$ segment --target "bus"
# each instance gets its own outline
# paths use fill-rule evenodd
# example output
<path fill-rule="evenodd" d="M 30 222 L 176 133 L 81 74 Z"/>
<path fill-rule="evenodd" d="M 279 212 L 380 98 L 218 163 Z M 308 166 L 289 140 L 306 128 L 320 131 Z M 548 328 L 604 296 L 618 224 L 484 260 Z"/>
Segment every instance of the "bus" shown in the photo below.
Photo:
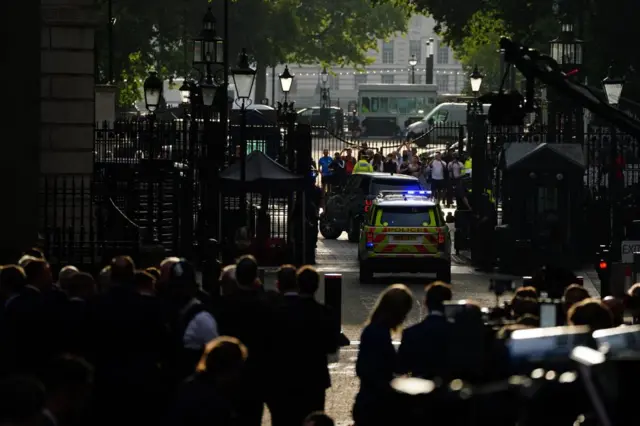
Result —
<path fill-rule="evenodd" d="M 410 124 L 421 119 L 435 107 L 437 96 L 437 86 L 433 84 L 361 84 L 358 89 L 358 114 L 364 128 L 363 136 L 393 136 L 398 134 Z"/>

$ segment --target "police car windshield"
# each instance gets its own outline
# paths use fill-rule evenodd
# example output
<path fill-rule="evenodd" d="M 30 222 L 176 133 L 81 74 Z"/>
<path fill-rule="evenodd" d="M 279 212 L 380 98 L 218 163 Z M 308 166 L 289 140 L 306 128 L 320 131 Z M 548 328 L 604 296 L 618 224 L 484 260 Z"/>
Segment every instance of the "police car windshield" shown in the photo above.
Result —
<path fill-rule="evenodd" d="M 412 191 L 422 190 L 418 181 L 414 181 L 403 179 L 374 179 L 372 183 L 372 194 L 376 195 L 383 191 Z"/>
<path fill-rule="evenodd" d="M 381 210 L 381 214 L 379 222 L 384 226 L 395 227 L 423 227 L 438 226 L 438 215 L 435 206 L 409 206 L 405 207 L 401 206 L 384 206 Z"/>

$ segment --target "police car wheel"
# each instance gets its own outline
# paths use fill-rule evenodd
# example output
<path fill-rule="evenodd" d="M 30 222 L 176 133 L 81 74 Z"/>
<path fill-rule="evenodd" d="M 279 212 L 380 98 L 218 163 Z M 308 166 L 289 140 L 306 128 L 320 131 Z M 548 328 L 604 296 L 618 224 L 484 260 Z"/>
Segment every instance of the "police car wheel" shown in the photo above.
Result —
<path fill-rule="evenodd" d="M 351 218 L 349 222 L 348 239 L 349 242 L 358 242 L 360 237 L 360 221 L 356 218 Z"/>
<path fill-rule="evenodd" d="M 328 220 L 326 216 L 320 218 L 319 225 L 319 230 L 322 236 L 326 239 L 333 240 L 338 238 L 342 234 L 342 230 L 334 223 Z"/>
<path fill-rule="evenodd" d="M 370 267 L 366 261 L 360 261 L 359 264 L 359 279 L 360 283 L 369 283 L 373 281 L 373 272 Z"/>

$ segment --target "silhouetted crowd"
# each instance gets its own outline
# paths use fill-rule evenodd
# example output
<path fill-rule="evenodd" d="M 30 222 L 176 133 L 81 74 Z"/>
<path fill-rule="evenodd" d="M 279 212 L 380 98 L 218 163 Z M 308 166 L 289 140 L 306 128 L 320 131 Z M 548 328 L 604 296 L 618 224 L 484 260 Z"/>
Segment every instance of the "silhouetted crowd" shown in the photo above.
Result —
<path fill-rule="evenodd" d="M 261 426 L 264 407 L 268 406 L 273 426 L 333 426 L 333 420 L 324 413 L 326 390 L 330 387 L 329 356 L 337 351 L 341 341 L 332 311 L 314 299 L 321 279 L 314 268 L 282 265 L 277 272 L 277 291 L 266 290 L 259 278 L 259 269 L 254 257 L 247 255 L 222 270 L 219 281 L 220 297 L 214 297 L 200 286 L 196 269 L 185 259 L 169 257 L 156 267 L 138 270 L 130 256 L 115 257 L 97 279 L 69 265 L 60 270 L 56 282 L 44 255 L 34 248 L 15 264 L 0 267 L 0 425 L 48 426 L 164 424 L 174 426 L 226 425 Z M 465 300 L 453 314 L 446 310 L 454 296 L 451 285 L 437 281 L 426 286 L 423 301 L 427 314 L 420 322 L 405 329 L 398 349 L 392 340 L 416 302 L 409 288 L 398 283 L 383 290 L 362 332 L 356 366 L 360 385 L 352 411 L 356 426 L 386 426 L 391 424 L 504 425 L 549 424 L 534 415 L 523 419 L 514 404 L 497 409 L 495 400 L 481 400 L 480 404 L 460 406 L 446 399 L 410 400 L 391 385 L 395 379 L 404 377 L 423 378 L 438 383 L 485 383 L 510 376 L 505 343 L 515 330 L 540 327 L 540 292 L 534 287 L 520 287 L 503 310 L 496 310 L 504 321 L 496 328 L 478 304 Z M 572 284 L 564 291 L 561 324 L 589 326 L 594 331 L 624 324 L 624 305 L 614 298 L 593 299 L 581 285 Z M 636 320 L 640 313 L 640 283 L 630 288 L 627 305 Z M 576 417 L 570 409 L 566 417 L 557 416 L 559 425 Z"/>
<path fill-rule="evenodd" d="M 262 425 L 263 406 L 268 405 L 273 425 L 331 426 L 334 422 L 324 413 L 325 391 L 331 386 L 327 356 L 337 351 L 338 340 L 331 311 L 313 298 L 319 286 L 319 274 L 311 267 L 281 266 L 277 278 L 278 291 L 266 291 L 259 279 L 258 265 L 253 257 L 245 256 L 223 270 L 220 279 L 221 296 L 215 298 L 200 287 L 196 268 L 183 258 L 167 258 L 157 267 L 138 270 L 130 256 L 115 257 L 97 279 L 73 266 L 62 267 L 55 282 L 50 266 L 41 251 L 33 248 L 15 264 L 0 266 L 0 425 L 32 426 L 101 425 Z"/>

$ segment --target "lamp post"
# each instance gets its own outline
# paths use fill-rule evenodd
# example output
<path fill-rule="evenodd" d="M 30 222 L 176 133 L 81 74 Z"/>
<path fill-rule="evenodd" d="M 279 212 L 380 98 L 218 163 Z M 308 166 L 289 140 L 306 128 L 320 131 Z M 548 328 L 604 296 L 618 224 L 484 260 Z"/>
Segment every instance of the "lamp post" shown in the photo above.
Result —
<path fill-rule="evenodd" d="M 610 164 L 608 176 L 609 202 L 610 203 L 612 240 L 611 243 L 612 259 L 618 261 L 621 259 L 621 245 L 624 238 L 624 230 L 623 215 L 621 203 L 621 191 L 623 187 L 624 176 L 623 172 L 624 162 L 618 152 L 618 148 L 617 133 L 614 125 L 610 125 Z M 608 76 L 601 81 L 609 104 L 615 107 L 619 104 L 620 97 L 625 83 L 625 79 L 614 77 L 612 67 L 609 67 Z"/>
<path fill-rule="evenodd" d="M 435 41 L 433 38 L 429 38 L 426 44 L 427 46 L 426 69 L 426 84 L 434 84 L 434 61 Z"/>
<path fill-rule="evenodd" d="M 580 68 L 583 63 L 583 51 L 582 47 L 583 41 L 579 39 L 575 36 L 573 23 L 563 22 L 561 25 L 561 32 L 559 36 L 549 42 L 550 55 L 558 64 L 564 73 L 577 74 L 576 78 L 580 80 Z M 577 108 L 572 104 L 564 102 L 553 92 L 549 108 L 549 115 L 548 120 L 550 131 L 549 137 L 551 142 L 557 141 L 557 135 L 561 133 L 566 141 L 571 142 L 573 138 L 574 124 L 574 114 L 575 116 L 575 127 L 577 131 L 577 136 L 581 139 L 575 142 L 582 142 L 583 133 L 583 113 L 582 108 Z"/>
<path fill-rule="evenodd" d="M 249 62 L 249 58 L 245 48 L 243 48 L 238 58 L 237 66 L 231 70 L 231 74 L 237 95 L 236 103 L 240 108 L 241 117 L 240 130 L 240 153 L 241 175 L 241 180 L 243 184 L 246 182 L 246 157 L 247 153 L 246 126 L 246 111 L 248 106 L 252 104 L 251 95 L 257 71 L 250 67 Z M 244 193 L 240 200 L 240 209 L 243 221 L 246 221 L 246 196 Z"/>
<path fill-rule="evenodd" d="M 408 62 L 409 65 L 411 70 L 411 84 L 415 84 L 415 68 L 418 62 L 415 54 L 412 54 Z"/>
<path fill-rule="evenodd" d="M 480 89 L 482 84 L 483 76 L 479 71 L 479 70 L 476 64 L 471 74 L 470 73 L 469 78 L 471 89 L 475 99 L 477 99 Z"/>
<path fill-rule="evenodd" d="M 320 81 L 321 85 L 320 89 L 321 97 L 321 101 L 320 105 L 321 109 L 321 121 L 325 127 L 328 127 L 330 116 L 329 109 L 331 105 L 330 94 L 329 79 L 329 75 L 325 66 L 320 74 Z"/>
<path fill-rule="evenodd" d="M 286 134 L 285 138 L 286 144 L 286 166 L 293 171 L 295 166 L 293 138 L 297 115 L 295 111 L 295 102 L 288 102 L 288 94 L 291 90 L 294 77 L 289 71 L 288 67 L 285 65 L 285 70 L 279 77 L 282 91 L 285 98 L 284 103 L 278 102 L 277 105 L 277 114 L 278 120 L 282 126 L 286 128 Z"/>
<path fill-rule="evenodd" d="M 154 115 L 159 105 L 162 96 L 163 88 L 163 83 L 157 75 L 157 72 L 151 71 L 148 76 L 144 83 L 144 89 L 145 105 L 150 114 Z"/>
<path fill-rule="evenodd" d="M 325 66 L 320 74 L 321 92 L 321 108 L 327 108 L 330 104 L 330 96 L 328 83 L 329 79 L 329 75 Z"/>
<path fill-rule="evenodd" d="M 285 105 L 288 100 L 288 95 L 292 87 L 294 76 L 290 72 L 287 65 L 283 73 L 279 75 L 280 85 L 285 98 Z"/>
<path fill-rule="evenodd" d="M 467 104 L 468 141 L 467 152 L 470 154 L 473 161 L 472 188 L 472 203 L 474 210 L 481 218 L 485 214 L 484 210 L 485 205 L 482 201 L 485 193 L 491 172 L 490 163 L 487 157 L 487 138 L 485 122 L 485 116 L 482 105 L 478 99 L 478 95 L 480 91 L 483 79 L 483 75 L 479 71 L 478 67 L 474 66 L 473 70 L 468 76 L 471 89 L 474 95 L 474 99 Z M 474 262 L 482 258 L 483 253 L 481 241 L 477 238 L 472 238 L 471 255 Z"/>
<path fill-rule="evenodd" d="M 162 98 L 163 86 L 163 81 L 158 77 L 157 72 L 151 71 L 148 76 L 143 85 L 144 91 L 145 106 L 149 113 L 149 122 L 148 126 L 149 134 L 147 145 L 147 158 L 152 159 L 156 156 L 154 155 L 156 142 L 155 137 L 155 113 L 158 108 Z M 154 243 L 155 237 L 154 196 L 154 186 L 150 182 L 147 186 L 147 231 L 144 237 L 146 243 L 150 244 Z"/>

